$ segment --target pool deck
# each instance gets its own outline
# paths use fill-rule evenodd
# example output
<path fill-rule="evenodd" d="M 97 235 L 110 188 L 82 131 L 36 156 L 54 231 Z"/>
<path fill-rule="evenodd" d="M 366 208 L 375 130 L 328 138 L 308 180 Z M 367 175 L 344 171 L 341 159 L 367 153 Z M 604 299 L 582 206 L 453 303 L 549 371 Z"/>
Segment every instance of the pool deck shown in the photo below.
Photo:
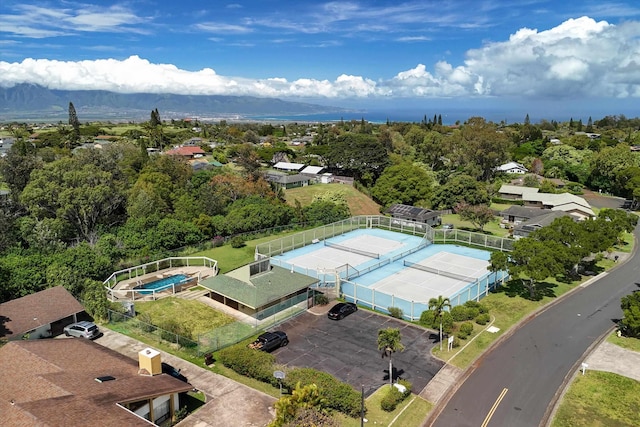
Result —
<path fill-rule="evenodd" d="M 181 266 L 161 270 L 120 281 L 113 287 L 110 293 L 113 299 L 121 301 L 133 300 L 132 296 L 133 292 L 129 292 L 137 286 L 141 285 L 171 276 L 179 274 L 183 274 L 191 278 L 196 278 L 197 282 L 193 286 L 198 285 L 201 280 L 214 276 L 211 267 L 197 266 Z M 149 295 L 144 295 L 137 293 L 134 300 L 152 300 L 173 295 L 172 288 L 170 287 L 167 289 L 156 293 Z"/>

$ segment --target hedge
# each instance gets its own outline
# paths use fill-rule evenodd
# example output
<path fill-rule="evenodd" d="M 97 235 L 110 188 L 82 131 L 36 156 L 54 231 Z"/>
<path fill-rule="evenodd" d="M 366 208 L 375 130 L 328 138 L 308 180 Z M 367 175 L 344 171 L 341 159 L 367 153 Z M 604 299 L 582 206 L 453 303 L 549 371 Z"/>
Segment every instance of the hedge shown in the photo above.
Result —
<path fill-rule="evenodd" d="M 221 350 L 218 356 L 218 360 L 227 367 L 240 374 L 264 382 L 277 386 L 277 381 L 273 376 L 273 366 L 275 362 L 275 356 L 267 352 L 251 349 L 244 345 L 235 345 Z"/>
<path fill-rule="evenodd" d="M 310 384 L 316 384 L 320 393 L 322 399 L 324 399 L 327 407 L 334 409 L 347 415 L 353 417 L 359 416 L 361 409 L 361 394 L 349 385 L 340 381 L 331 375 L 327 373 L 310 368 L 296 368 L 287 373 L 283 384 L 288 390 L 293 390 L 298 382 L 303 386 Z"/>

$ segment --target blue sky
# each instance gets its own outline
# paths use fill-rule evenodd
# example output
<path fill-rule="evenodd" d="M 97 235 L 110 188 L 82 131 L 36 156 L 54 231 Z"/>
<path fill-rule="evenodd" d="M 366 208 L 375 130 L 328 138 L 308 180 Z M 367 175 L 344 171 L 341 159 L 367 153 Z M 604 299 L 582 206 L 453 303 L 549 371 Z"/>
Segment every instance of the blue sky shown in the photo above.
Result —
<path fill-rule="evenodd" d="M 37 83 L 53 89 L 101 89 L 122 92 L 157 92 L 264 96 L 359 108 L 416 108 L 426 105 L 477 108 L 513 108 L 539 115 L 572 109 L 593 110 L 594 116 L 608 114 L 640 115 L 636 106 L 640 93 L 640 3 L 635 0 L 604 1 L 504 0 L 395 1 L 377 0 L 319 2 L 258 0 L 222 2 L 189 1 L 114 1 L 2 0 L 0 7 L 0 85 L 6 87 L 21 83 Z"/>

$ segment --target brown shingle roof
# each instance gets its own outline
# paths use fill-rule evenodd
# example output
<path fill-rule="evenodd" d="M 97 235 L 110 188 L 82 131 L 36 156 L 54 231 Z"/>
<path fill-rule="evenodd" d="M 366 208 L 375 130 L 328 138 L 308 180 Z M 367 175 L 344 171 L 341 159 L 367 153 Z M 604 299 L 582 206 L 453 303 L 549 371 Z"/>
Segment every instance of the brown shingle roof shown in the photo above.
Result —
<path fill-rule="evenodd" d="M 170 150 L 165 153 L 168 155 L 174 155 L 187 156 L 191 157 L 197 154 L 205 155 L 206 153 L 202 148 L 195 146 L 183 146 Z"/>
<path fill-rule="evenodd" d="M 93 342 L 82 339 L 46 339 L 27 341 L 13 341 L 0 348 L 0 370 L 2 377 L 0 391 L 0 411 L 3 421 L 13 426 L 31 425 L 66 426 L 74 425 L 129 426 L 148 426 L 149 424 L 116 404 L 130 402 L 191 390 L 191 386 L 168 375 L 144 376 L 138 374 L 138 365 L 135 361 Z M 99 383 L 94 378 L 110 374 L 116 380 Z"/>
<path fill-rule="evenodd" d="M 84 311 L 83 307 L 63 286 L 58 286 L 0 304 L 0 320 L 5 323 L 0 326 L 0 338 L 15 339 L 36 328 L 56 321 L 80 312 Z"/>

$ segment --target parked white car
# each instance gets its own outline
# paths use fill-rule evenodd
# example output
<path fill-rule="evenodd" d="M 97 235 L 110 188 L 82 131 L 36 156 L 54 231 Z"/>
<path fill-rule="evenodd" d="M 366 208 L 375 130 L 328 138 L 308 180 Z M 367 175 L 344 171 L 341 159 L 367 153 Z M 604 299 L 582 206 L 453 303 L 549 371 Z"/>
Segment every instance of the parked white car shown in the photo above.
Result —
<path fill-rule="evenodd" d="M 100 331 L 98 327 L 93 322 L 85 321 L 74 323 L 67 326 L 63 329 L 65 336 L 81 337 L 79 338 L 94 339 L 100 335 Z"/>

